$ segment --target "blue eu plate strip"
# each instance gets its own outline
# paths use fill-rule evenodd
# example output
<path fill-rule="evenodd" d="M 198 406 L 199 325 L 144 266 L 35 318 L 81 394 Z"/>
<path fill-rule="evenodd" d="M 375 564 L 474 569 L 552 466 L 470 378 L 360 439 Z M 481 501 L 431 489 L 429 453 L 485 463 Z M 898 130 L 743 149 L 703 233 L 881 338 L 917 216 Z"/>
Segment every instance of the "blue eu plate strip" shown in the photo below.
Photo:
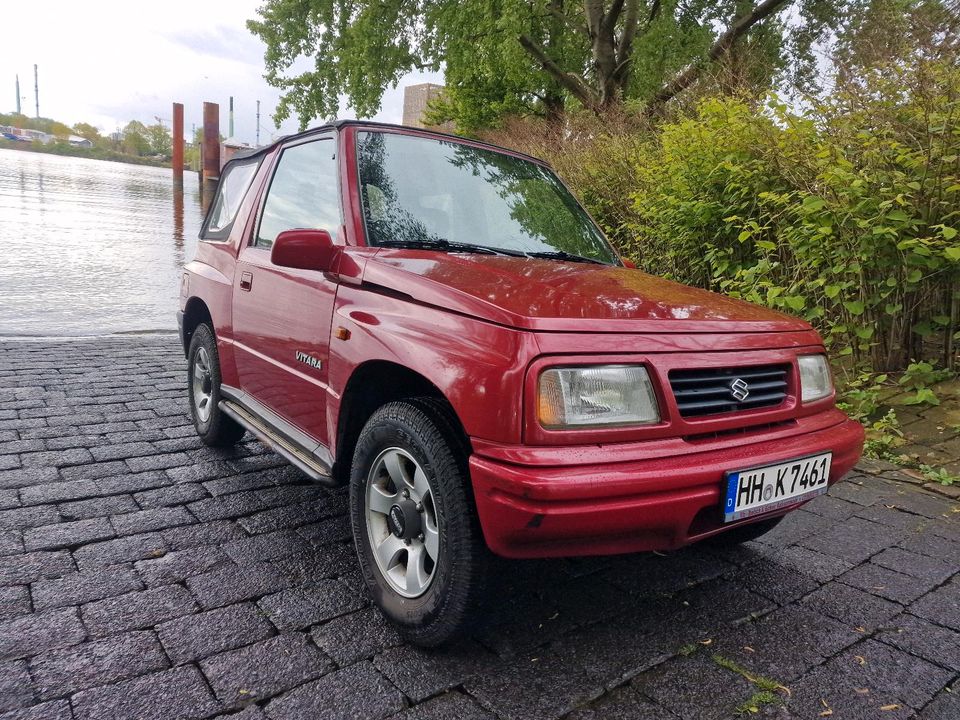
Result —
<path fill-rule="evenodd" d="M 739 472 L 729 474 L 728 479 L 728 484 L 726 498 L 724 508 L 724 514 L 729 517 L 731 515 L 735 512 L 737 490 L 739 483 Z"/>

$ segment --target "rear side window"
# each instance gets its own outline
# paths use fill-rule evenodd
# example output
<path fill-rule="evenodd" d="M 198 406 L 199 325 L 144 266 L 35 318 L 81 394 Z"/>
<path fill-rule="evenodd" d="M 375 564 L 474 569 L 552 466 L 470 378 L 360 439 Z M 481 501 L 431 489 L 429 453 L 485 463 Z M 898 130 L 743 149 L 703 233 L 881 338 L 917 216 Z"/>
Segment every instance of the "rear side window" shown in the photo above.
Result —
<path fill-rule="evenodd" d="M 327 230 L 335 240 L 341 221 L 337 167 L 335 156 L 335 143 L 331 137 L 289 147 L 283 150 L 267 194 L 255 242 L 256 247 L 270 248 L 279 233 L 291 229 L 310 229 Z"/>
<path fill-rule="evenodd" d="M 231 163 L 227 165 L 219 183 L 216 195 L 209 211 L 202 235 L 203 240 L 222 240 L 227 238 L 242 202 L 251 184 L 259 164 L 259 158 L 251 161 Z"/>

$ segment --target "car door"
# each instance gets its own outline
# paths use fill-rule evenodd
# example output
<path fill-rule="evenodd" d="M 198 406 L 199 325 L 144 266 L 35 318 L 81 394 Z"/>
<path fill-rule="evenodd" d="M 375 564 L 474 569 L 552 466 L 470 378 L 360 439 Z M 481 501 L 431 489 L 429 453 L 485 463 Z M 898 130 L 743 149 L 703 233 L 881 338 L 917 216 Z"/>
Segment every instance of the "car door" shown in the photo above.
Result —
<path fill-rule="evenodd" d="M 282 148 L 249 242 L 239 252 L 234 281 L 233 312 L 237 368 L 242 392 L 327 447 L 328 361 L 330 328 L 337 285 L 320 272 L 274 266 L 270 259 L 272 243 L 281 231 L 300 228 L 327 230 L 337 243 L 342 224 L 335 141 L 332 135 L 291 144 Z"/>

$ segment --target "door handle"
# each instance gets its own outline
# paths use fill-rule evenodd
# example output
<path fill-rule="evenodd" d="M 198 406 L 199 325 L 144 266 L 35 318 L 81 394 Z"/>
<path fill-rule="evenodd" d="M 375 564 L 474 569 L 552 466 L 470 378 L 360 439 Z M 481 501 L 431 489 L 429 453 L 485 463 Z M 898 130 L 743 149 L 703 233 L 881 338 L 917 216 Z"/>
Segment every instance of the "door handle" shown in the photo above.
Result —
<path fill-rule="evenodd" d="M 241 274 L 239 286 L 241 290 L 246 291 L 250 291 L 252 288 L 252 272 L 242 272 Z"/>

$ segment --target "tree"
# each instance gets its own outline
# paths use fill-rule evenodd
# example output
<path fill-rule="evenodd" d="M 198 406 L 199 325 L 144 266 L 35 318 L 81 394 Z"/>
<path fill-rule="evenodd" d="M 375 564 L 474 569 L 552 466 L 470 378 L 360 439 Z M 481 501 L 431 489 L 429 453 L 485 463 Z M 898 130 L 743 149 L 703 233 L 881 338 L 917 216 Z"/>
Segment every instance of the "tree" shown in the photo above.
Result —
<path fill-rule="evenodd" d="M 73 127 L 73 132 L 77 135 L 89 140 L 96 145 L 102 144 L 104 140 L 99 131 L 96 127 L 88 123 L 82 122 L 78 122 Z"/>
<path fill-rule="evenodd" d="M 150 143 L 148 139 L 147 128 L 143 123 L 134 120 L 129 122 L 124 128 L 122 132 L 121 147 L 124 153 L 140 156 L 145 155 L 150 151 Z"/>
<path fill-rule="evenodd" d="M 149 145 L 151 153 L 157 155 L 162 155 L 168 157 L 172 154 L 172 138 L 166 127 L 159 121 L 157 123 L 146 128 L 146 135 Z"/>
<path fill-rule="evenodd" d="M 296 112 L 303 126 L 315 117 L 336 115 L 341 95 L 347 95 L 358 116 L 375 114 L 384 91 L 411 70 L 444 68 L 448 88 L 437 109 L 466 129 L 489 125 L 508 113 L 531 112 L 557 118 L 571 102 L 601 115 L 629 100 L 640 102 L 652 113 L 696 82 L 710 65 L 727 60 L 759 26 L 773 27 L 763 77 L 768 79 L 787 64 L 786 55 L 799 60 L 828 29 L 842 0 L 793 0 L 800 8 L 789 34 L 785 32 L 787 0 L 723 0 L 717 3 L 704 0 L 586 0 L 582 4 L 566 0 L 425 0 L 418 2 L 359 0 L 266 0 L 258 19 L 248 21 L 248 28 L 265 42 L 266 80 L 283 91 L 276 115 L 278 122 Z M 303 56 L 313 59 L 313 67 L 299 74 L 289 72 Z"/>

